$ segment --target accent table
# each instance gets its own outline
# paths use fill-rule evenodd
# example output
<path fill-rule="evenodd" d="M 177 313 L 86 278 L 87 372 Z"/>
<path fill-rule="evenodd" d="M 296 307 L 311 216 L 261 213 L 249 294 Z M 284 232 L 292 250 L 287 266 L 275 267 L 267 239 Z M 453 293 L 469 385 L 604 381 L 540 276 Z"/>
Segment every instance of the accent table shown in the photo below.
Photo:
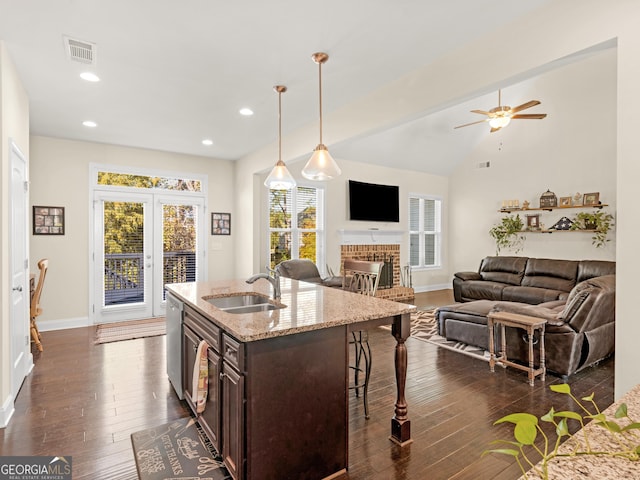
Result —
<path fill-rule="evenodd" d="M 494 373 L 494 368 L 496 363 L 520 369 L 528 372 L 529 385 L 534 386 L 534 380 L 537 375 L 541 375 L 541 380 L 545 380 L 546 369 L 545 366 L 545 358 L 544 337 L 546 320 L 541 318 L 501 311 L 490 313 L 487 317 L 487 322 L 489 333 L 490 370 Z M 529 365 L 525 366 L 508 360 L 506 350 L 506 341 L 505 328 L 506 326 L 525 329 L 528 335 L 529 361 Z M 534 361 L 533 337 L 536 330 L 540 330 L 540 364 L 538 369 L 535 368 Z M 496 358 L 494 342 L 494 325 L 499 325 L 501 329 L 501 349 L 500 356 Z"/>

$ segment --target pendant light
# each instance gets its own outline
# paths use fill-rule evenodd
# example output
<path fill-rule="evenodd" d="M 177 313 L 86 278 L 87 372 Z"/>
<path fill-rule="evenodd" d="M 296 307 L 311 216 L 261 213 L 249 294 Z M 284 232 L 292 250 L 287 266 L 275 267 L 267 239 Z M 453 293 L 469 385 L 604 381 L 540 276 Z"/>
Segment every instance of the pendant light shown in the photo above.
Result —
<path fill-rule="evenodd" d="M 336 163 L 329 153 L 326 147 L 322 142 L 322 64 L 326 62 L 329 57 L 326 53 L 319 52 L 312 55 L 313 61 L 319 65 L 319 101 L 320 123 L 320 142 L 315 149 L 311 157 L 302 171 L 302 175 L 307 179 L 319 181 L 329 180 L 340 175 L 341 171 Z"/>
<path fill-rule="evenodd" d="M 278 161 L 265 181 L 264 185 L 271 189 L 280 190 L 288 190 L 294 188 L 296 184 L 295 180 L 288 170 L 285 164 L 281 159 L 282 143 L 281 139 L 282 135 L 281 128 L 281 95 L 287 90 L 286 86 L 278 85 L 273 88 L 278 94 Z"/>

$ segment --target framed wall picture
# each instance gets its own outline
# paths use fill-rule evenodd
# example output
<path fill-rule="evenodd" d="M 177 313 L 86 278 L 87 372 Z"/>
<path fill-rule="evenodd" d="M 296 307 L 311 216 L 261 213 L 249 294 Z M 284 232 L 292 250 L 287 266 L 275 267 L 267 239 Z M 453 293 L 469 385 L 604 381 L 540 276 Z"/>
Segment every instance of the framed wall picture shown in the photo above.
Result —
<path fill-rule="evenodd" d="M 526 225 L 527 230 L 539 230 L 540 228 L 540 214 L 531 214 L 526 216 L 527 220 L 527 227 Z"/>
<path fill-rule="evenodd" d="M 231 229 L 231 214 L 227 213 L 213 212 L 211 215 L 211 235 L 230 235 Z"/>
<path fill-rule="evenodd" d="M 572 197 L 560 197 L 559 201 L 560 205 L 560 207 L 568 207 L 572 206 Z"/>
<path fill-rule="evenodd" d="M 592 193 L 586 193 L 584 194 L 583 205 L 587 206 L 592 205 L 598 205 L 599 203 L 599 192 L 594 192 Z"/>
<path fill-rule="evenodd" d="M 43 206 L 33 206 L 33 235 L 65 235 L 65 207 Z"/>

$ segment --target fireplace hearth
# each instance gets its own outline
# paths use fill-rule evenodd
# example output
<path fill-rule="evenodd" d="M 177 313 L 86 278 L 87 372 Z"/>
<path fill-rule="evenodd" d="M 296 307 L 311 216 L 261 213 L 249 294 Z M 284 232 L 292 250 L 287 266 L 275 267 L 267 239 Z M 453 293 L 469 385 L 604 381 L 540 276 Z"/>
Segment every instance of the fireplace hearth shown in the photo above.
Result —
<path fill-rule="evenodd" d="M 376 297 L 402 302 L 411 302 L 414 298 L 414 292 L 412 287 L 401 285 L 400 248 L 400 244 L 343 244 L 341 247 L 341 267 L 346 259 L 383 262 Z"/>

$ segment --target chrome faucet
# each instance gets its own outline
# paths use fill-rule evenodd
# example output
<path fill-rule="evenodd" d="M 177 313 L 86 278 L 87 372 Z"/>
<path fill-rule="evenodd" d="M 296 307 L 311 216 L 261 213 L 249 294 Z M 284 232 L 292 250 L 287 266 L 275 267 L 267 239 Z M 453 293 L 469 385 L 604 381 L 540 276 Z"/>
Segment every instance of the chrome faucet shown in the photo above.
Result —
<path fill-rule="evenodd" d="M 273 296 L 276 301 L 280 300 L 281 298 L 280 279 L 280 275 L 278 271 L 267 266 L 268 273 L 260 273 L 253 276 L 246 280 L 246 283 L 251 284 L 259 279 L 263 278 L 268 280 L 272 284 L 273 288 Z"/>

